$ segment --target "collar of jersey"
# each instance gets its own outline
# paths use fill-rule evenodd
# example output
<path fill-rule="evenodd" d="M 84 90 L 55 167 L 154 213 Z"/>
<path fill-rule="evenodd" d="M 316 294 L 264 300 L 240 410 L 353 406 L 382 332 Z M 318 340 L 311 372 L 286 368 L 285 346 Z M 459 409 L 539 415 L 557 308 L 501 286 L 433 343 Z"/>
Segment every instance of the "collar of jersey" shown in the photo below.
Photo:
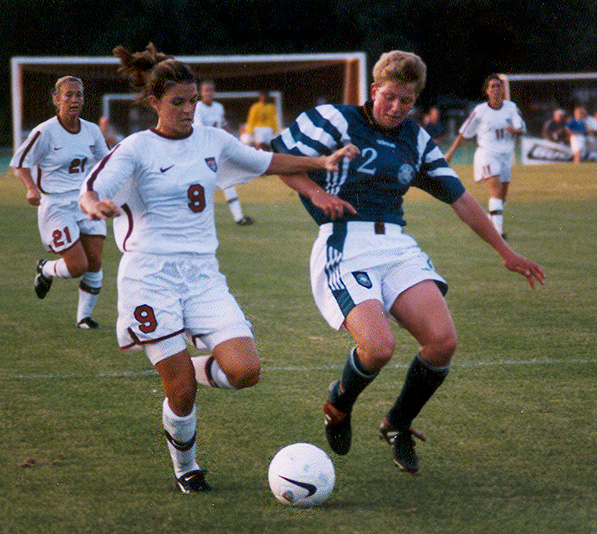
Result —
<path fill-rule="evenodd" d="M 187 134 L 182 136 L 168 136 L 159 132 L 158 132 L 156 128 L 153 127 L 149 129 L 155 134 L 163 138 L 171 140 L 181 140 L 186 139 L 191 136 L 193 132 L 193 131 L 192 127 L 190 133 Z"/>
<path fill-rule="evenodd" d="M 359 110 L 365 119 L 373 129 L 379 132 L 383 133 L 387 135 L 396 135 L 402 128 L 404 122 L 395 128 L 385 128 L 377 123 L 373 117 L 372 111 L 373 103 L 370 99 L 364 105 L 359 108 Z"/>

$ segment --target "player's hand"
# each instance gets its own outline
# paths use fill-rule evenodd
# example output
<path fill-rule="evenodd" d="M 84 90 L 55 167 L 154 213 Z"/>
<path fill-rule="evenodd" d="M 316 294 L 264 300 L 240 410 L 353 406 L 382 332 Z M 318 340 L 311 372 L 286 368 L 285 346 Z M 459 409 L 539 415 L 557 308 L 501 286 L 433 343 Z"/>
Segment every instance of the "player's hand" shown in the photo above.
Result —
<path fill-rule="evenodd" d="M 542 268 L 537 264 L 518 254 L 513 252 L 513 253 L 503 260 L 506 268 L 514 272 L 517 272 L 526 277 L 530 287 L 534 289 L 536 280 L 543 286 L 546 277 Z"/>
<path fill-rule="evenodd" d="M 329 172 L 335 172 L 339 170 L 338 163 L 344 158 L 348 158 L 350 161 L 360 153 L 359 148 L 352 144 L 348 144 L 325 158 L 325 170 Z"/>
<path fill-rule="evenodd" d="M 26 198 L 28 203 L 33 206 L 39 206 L 40 204 L 41 198 L 41 194 L 39 190 L 40 189 L 34 188 L 36 189 L 28 189 L 27 192 Z"/>
<path fill-rule="evenodd" d="M 323 191 L 318 191 L 310 197 L 312 204 L 322 210 L 326 216 L 333 220 L 340 218 L 344 215 L 345 211 L 354 215 L 357 213 L 356 209 L 349 203 L 336 196 Z"/>
<path fill-rule="evenodd" d="M 97 193 L 88 191 L 80 197 L 80 207 L 83 212 L 87 214 L 87 218 L 91 220 L 104 220 L 110 217 L 114 217 L 120 215 L 120 209 L 109 199 L 98 200 Z"/>

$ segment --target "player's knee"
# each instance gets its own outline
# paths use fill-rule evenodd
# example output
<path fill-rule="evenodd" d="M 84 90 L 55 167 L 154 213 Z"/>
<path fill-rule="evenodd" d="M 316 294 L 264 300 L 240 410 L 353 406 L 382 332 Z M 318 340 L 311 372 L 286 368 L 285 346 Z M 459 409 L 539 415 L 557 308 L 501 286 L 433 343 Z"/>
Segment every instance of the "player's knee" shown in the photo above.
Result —
<path fill-rule="evenodd" d="M 261 366 L 259 360 L 246 365 L 241 369 L 236 369 L 227 373 L 228 382 L 236 389 L 241 389 L 253 386 L 259 381 Z"/>
<path fill-rule="evenodd" d="M 88 262 L 86 258 L 80 258 L 75 261 L 69 261 L 65 259 L 65 261 L 69 274 L 74 278 L 80 277 L 84 274 L 89 270 L 89 266 Z"/>
<path fill-rule="evenodd" d="M 428 354 L 428 359 L 437 365 L 448 365 L 450 362 L 457 348 L 458 342 L 455 332 L 448 332 L 443 335 L 438 337 L 425 347 L 423 347 L 424 351 Z"/>
<path fill-rule="evenodd" d="M 362 363 L 374 370 L 380 369 L 390 361 L 394 353 L 396 347 L 396 343 L 393 335 L 381 336 L 370 338 L 365 342 L 359 343 L 357 352 Z"/>
<path fill-rule="evenodd" d="M 187 380 L 181 381 L 171 387 L 168 393 L 169 402 L 173 410 L 177 415 L 182 416 L 188 415 L 192 411 L 195 401 L 197 384 L 196 386 L 196 381 Z"/>

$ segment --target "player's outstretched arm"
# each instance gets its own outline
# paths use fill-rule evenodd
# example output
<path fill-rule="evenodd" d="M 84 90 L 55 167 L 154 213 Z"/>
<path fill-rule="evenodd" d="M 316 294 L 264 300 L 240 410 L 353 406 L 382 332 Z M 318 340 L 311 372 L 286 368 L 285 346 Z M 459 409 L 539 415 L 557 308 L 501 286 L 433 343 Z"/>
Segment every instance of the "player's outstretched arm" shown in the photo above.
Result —
<path fill-rule="evenodd" d="M 355 208 L 349 203 L 334 195 L 330 194 L 325 191 L 305 174 L 298 174 L 291 176 L 280 176 L 280 179 L 287 185 L 310 200 L 312 204 L 322 210 L 326 216 L 333 220 L 342 217 L 346 210 L 353 215 L 357 213 Z"/>
<path fill-rule="evenodd" d="M 277 153 L 273 154 L 272 161 L 265 173 L 272 174 L 292 175 L 314 170 L 325 170 L 329 172 L 335 172 L 339 170 L 338 163 L 344 158 L 352 159 L 359 154 L 359 150 L 355 145 L 349 144 L 336 151 L 332 154 L 328 156 L 308 157 Z"/>
<path fill-rule="evenodd" d="M 510 270 L 521 274 L 526 277 L 531 288 L 534 288 L 535 280 L 544 285 L 545 275 L 541 267 L 537 264 L 518 254 L 513 251 L 499 234 L 487 216 L 483 209 L 476 200 L 470 193 L 466 192 L 451 205 L 454 210 L 461 220 L 467 224 L 470 228 L 495 249 L 502 259 L 505 267 Z"/>
<path fill-rule="evenodd" d="M 109 199 L 104 199 L 100 201 L 96 191 L 87 191 L 79 198 L 79 205 L 83 212 L 87 214 L 89 220 L 104 220 L 109 217 L 114 217 L 120 214 L 119 208 Z"/>
<path fill-rule="evenodd" d="M 447 163 L 448 162 L 449 163 L 455 151 L 461 146 L 465 139 L 463 135 L 459 134 L 454 141 L 452 145 L 448 151 L 446 153 L 444 157 Z"/>

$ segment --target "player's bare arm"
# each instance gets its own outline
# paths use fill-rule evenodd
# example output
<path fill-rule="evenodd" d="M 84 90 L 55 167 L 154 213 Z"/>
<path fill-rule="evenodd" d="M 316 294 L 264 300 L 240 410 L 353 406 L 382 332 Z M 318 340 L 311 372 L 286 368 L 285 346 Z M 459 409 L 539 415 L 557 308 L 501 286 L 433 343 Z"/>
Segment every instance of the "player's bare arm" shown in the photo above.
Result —
<path fill-rule="evenodd" d="M 269 174 L 279 174 L 290 175 L 315 170 L 325 170 L 331 172 L 339 171 L 338 164 L 343 158 L 353 159 L 360 152 L 356 146 L 349 144 L 336 151 L 332 154 L 328 156 L 310 157 L 296 156 L 285 154 L 274 153 L 270 165 L 266 171 Z"/>
<path fill-rule="evenodd" d="M 95 220 L 104 220 L 110 217 L 114 217 L 120 214 L 119 208 L 109 199 L 104 199 L 100 201 L 96 192 L 92 191 L 86 191 L 80 198 L 79 204 L 82 211 L 88 215 L 88 219 Z"/>
<path fill-rule="evenodd" d="M 298 174 L 290 176 L 280 176 L 280 179 L 287 185 L 302 195 L 310 199 L 313 204 L 324 212 L 324 214 L 332 220 L 342 217 L 346 210 L 353 215 L 357 213 L 356 209 L 349 203 L 334 195 L 330 194 L 325 191 L 305 174 Z"/>
<path fill-rule="evenodd" d="M 482 208 L 473 196 L 466 191 L 462 196 L 451 205 L 458 216 L 464 222 L 478 235 L 495 249 L 502 259 L 505 267 L 510 270 L 521 274 L 526 277 L 531 288 L 534 288 L 535 280 L 543 286 L 545 279 L 545 275 L 542 269 L 539 265 L 516 253 L 511 249 L 497 231 Z"/>
<path fill-rule="evenodd" d="M 41 199 L 41 193 L 38 188 L 33 179 L 29 168 L 20 167 L 13 170 L 17 175 L 27 190 L 26 198 L 28 203 L 33 206 L 39 206 Z"/>

